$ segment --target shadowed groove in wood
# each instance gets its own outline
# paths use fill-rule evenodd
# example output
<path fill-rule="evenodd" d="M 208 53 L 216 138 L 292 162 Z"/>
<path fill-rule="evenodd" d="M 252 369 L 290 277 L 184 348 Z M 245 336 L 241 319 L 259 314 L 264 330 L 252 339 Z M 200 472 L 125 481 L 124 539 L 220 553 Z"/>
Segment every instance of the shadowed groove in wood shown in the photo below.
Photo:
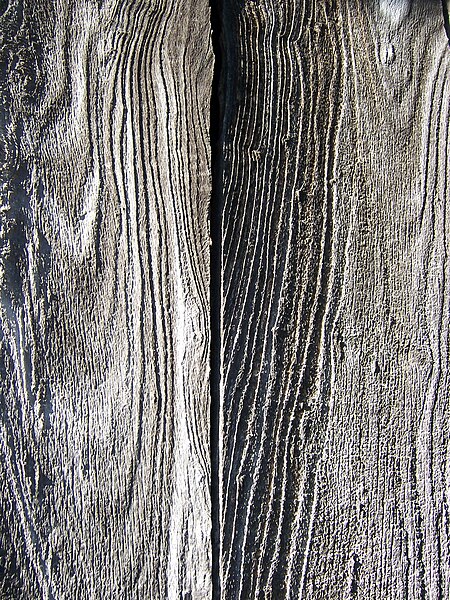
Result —
<path fill-rule="evenodd" d="M 222 239 L 221 235 L 223 203 L 222 160 L 222 135 L 225 69 L 223 62 L 222 1 L 212 0 L 210 4 L 211 12 L 211 33 L 214 56 L 214 74 L 211 93 L 210 137 L 212 161 L 212 190 L 210 208 L 210 233 L 211 241 L 210 270 L 211 344 L 211 373 L 210 378 L 211 388 L 210 435 L 211 461 L 211 518 L 212 524 L 211 535 L 212 557 L 212 600 L 221 600 L 220 563 L 220 483 L 219 478 L 220 464 L 220 382 L 221 364 L 220 360 L 221 338 L 221 276 L 222 266 L 221 261 Z"/>
<path fill-rule="evenodd" d="M 450 42 L 450 25 L 449 14 L 449 10 L 450 2 L 449 4 L 447 0 L 442 0 L 443 15 L 445 31 Z"/>

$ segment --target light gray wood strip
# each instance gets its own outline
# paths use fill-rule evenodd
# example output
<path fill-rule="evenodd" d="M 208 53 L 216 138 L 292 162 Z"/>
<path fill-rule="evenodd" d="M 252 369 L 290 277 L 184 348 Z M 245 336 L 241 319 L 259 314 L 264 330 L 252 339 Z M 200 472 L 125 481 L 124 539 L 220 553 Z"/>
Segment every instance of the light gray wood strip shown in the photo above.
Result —
<path fill-rule="evenodd" d="M 209 403 L 209 250 L 210 152 L 208 134 L 212 71 L 209 6 L 206 0 L 98 0 L 12 0 L 0 3 L 0 182 L 1 186 L 0 293 L 1 340 L 0 353 L 0 457 L 2 490 L 0 496 L 0 597 L 26 599 L 210 598 L 211 590 Z"/>
<path fill-rule="evenodd" d="M 223 151 L 223 263 L 220 488 L 221 537 L 220 568 L 223 598 L 388 599 L 442 599 L 450 595 L 448 398 L 449 300 L 448 126 L 450 53 L 444 27 L 441 1 L 388 0 L 261 1 L 224 3 L 224 42 L 227 67 Z"/>

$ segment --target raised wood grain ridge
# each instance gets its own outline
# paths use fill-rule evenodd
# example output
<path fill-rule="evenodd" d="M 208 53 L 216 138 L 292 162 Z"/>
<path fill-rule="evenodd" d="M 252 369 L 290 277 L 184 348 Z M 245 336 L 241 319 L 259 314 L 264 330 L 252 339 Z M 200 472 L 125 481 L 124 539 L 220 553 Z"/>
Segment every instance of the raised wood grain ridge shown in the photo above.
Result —
<path fill-rule="evenodd" d="M 222 365 L 220 443 L 220 575 L 222 599 L 441 599 L 450 597 L 450 491 L 448 354 L 449 350 L 449 117 L 450 57 L 440 1 L 378 0 L 224 1 L 225 94 L 223 142 Z"/>
<path fill-rule="evenodd" d="M 211 593 L 209 402 L 209 212 L 210 188 L 209 105 L 213 72 L 208 0 L 11 0 L 0 2 L 0 269 L 1 273 L 0 406 L 0 596 L 4 599 L 207 599 Z"/>

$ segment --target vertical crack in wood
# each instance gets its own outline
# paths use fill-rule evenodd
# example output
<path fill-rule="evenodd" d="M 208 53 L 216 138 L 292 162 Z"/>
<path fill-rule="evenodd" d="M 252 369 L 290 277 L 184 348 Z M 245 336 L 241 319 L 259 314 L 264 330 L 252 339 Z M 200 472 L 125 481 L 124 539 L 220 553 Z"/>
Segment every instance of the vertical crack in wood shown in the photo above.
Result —
<path fill-rule="evenodd" d="M 212 600 L 219 600 L 221 596 L 220 573 L 220 509 L 219 496 L 220 492 L 219 477 L 220 407 L 221 340 L 221 262 L 222 240 L 221 232 L 222 224 L 223 189 L 222 180 L 222 154 L 221 150 L 223 107 L 222 21 L 221 16 L 222 7 L 221 0 L 210 0 L 211 20 L 211 32 L 214 57 L 214 71 L 211 94 L 210 121 L 210 131 L 212 178 L 212 185 L 210 211 L 210 279 L 211 341 L 210 358 L 211 362 L 210 385 L 211 389 L 210 422 L 211 471 L 212 573 Z"/>

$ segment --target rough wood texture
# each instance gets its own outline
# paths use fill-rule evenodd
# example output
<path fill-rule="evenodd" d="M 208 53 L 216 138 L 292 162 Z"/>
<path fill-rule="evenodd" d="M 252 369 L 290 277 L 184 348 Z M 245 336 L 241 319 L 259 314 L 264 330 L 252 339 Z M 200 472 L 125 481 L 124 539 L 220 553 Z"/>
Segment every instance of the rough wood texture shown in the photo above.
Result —
<path fill-rule="evenodd" d="M 449 135 L 450 56 L 440 1 L 376 0 L 259 0 L 252 2 L 231 1 L 224 4 L 225 110 L 223 149 L 223 269 L 221 429 L 220 469 L 221 531 L 220 574 L 223 598 L 362 599 L 436 599 L 450 598 L 450 489 L 448 377 L 449 326 Z"/>
<path fill-rule="evenodd" d="M 205 599 L 210 597 L 209 340 L 209 244 L 210 154 L 208 138 L 212 67 L 208 0 L 12 0 L 0 2 L 0 132 L 1 236 L 0 457 L 2 488 L 0 498 L 0 596 L 5 599 Z"/>

